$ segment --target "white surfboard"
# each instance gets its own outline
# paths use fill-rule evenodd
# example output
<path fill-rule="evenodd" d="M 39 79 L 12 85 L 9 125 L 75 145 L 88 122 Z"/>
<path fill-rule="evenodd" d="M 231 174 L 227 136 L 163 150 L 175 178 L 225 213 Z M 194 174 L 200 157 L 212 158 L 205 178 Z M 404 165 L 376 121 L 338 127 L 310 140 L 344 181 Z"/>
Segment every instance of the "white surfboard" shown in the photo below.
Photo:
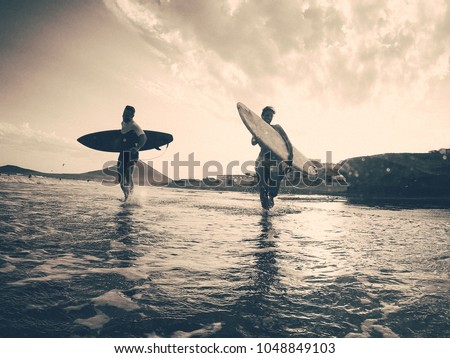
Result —
<path fill-rule="evenodd" d="M 281 160 L 287 160 L 289 153 L 286 144 L 281 135 L 260 117 L 243 104 L 241 103 L 237 103 L 237 108 L 240 116 L 243 122 L 252 135 L 257 139 L 259 143 L 270 150 Z M 293 167 L 297 170 L 310 175 L 315 175 L 319 172 L 314 164 L 303 154 L 293 146 Z"/>

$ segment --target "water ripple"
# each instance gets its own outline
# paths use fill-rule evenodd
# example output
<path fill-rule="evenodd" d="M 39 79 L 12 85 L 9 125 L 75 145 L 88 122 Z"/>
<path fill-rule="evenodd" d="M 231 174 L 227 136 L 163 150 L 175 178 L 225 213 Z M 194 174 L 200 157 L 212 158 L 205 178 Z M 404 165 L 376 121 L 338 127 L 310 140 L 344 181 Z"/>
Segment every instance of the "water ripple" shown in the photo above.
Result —
<path fill-rule="evenodd" d="M 450 337 L 449 271 L 450 265 L 448 210 L 379 208 L 349 205 L 344 201 L 282 195 L 269 214 L 261 209 L 256 195 L 247 193 L 174 190 L 165 188 L 138 188 L 136 196 L 131 203 L 120 202 L 117 188 L 103 187 L 95 183 L 43 181 L 38 184 L 23 181 L 0 182 L 1 205 L 0 216 L 0 317 L 0 335 L 6 337 L 360 337 Z"/>

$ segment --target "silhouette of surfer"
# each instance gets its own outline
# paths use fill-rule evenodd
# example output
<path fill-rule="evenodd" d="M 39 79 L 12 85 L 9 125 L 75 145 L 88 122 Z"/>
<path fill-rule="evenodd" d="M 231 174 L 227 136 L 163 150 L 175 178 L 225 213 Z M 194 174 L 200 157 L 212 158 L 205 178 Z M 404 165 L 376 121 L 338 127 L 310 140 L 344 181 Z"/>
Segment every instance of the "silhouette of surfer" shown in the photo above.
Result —
<path fill-rule="evenodd" d="M 135 108 L 131 106 L 127 105 L 124 110 L 122 116 L 123 120 L 121 124 L 122 126 L 121 132 L 122 136 L 122 149 L 119 155 L 117 167 L 118 167 L 118 179 L 126 201 L 133 190 L 134 186 L 133 179 L 133 174 L 135 165 L 139 158 L 139 151 L 146 142 L 147 138 L 144 132 L 138 124 L 134 120 Z"/>
<path fill-rule="evenodd" d="M 266 147 L 254 137 L 252 139 L 252 145 L 260 144 L 261 150 L 256 160 L 255 167 L 258 179 L 258 183 L 260 194 L 260 198 L 261 204 L 264 209 L 268 210 L 274 206 L 274 199 L 278 194 L 281 182 L 289 169 L 292 165 L 293 153 L 293 146 L 283 128 L 279 125 L 271 125 L 275 111 L 273 107 L 267 106 L 262 111 L 261 118 L 279 133 L 285 142 L 288 152 L 288 161 L 281 161 L 273 154 L 271 150 Z"/>

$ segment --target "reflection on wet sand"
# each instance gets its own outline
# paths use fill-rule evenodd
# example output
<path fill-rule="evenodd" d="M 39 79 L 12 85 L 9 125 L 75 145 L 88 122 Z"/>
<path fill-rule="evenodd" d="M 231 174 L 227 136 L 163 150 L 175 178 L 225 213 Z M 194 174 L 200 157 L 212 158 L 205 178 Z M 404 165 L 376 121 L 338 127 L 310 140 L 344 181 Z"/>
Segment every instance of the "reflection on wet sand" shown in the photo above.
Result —
<path fill-rule="evenodd" d="M 277 276 L 278 274 L 277 257 L 277 234 L 272 222 L 272 217 L 265 211 L 261 216 L 261 220 L 258 222 L 261 228 L 261 232 L 257 238 L 257 249 L 255 250 L 256 266 L 254 283 L 255 291 L 261 294 L 269 292 L 272 285 L 278 280 Z"/>

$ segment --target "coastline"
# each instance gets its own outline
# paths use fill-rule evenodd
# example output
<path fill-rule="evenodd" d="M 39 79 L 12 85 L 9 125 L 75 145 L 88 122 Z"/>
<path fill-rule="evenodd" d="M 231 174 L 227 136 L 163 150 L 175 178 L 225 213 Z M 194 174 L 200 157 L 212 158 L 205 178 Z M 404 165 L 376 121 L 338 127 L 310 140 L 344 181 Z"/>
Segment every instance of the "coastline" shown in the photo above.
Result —
<path fill-rule="evenodd" d="M 449 149 L 432 150 L 427 153 L 391 153 L 351 158 L 341 162 L 337 165 L 338 171 L 327 172 L 320 184 L 308 184 L 301 180 L 292 181 L 288 178 L 283 182 L 280 188 L 280 194 L 300 195 L 319 195 L 345 198 L 351 204 L 439 207 L 450 208 L 450 168 Z M 208 190 L 226 192 L 258 193 L 257 182 L 254 175 L 239 176 L 228 175 L 221 179 L 208 178 L 200 179 L 187 179 L 173 180 L 158 172 L 148 165 L 141 163 L 141 169 L 135 179 L 135 186 L 151 186 L 193 190 Z M 11 165 L 0 167 L 0 176 L 11 176 L 20 177 L 22 182 L 26 182 L 32 178 L 50 178 L 60 180 L 75 180 L 102 183 L 109 186 L 117 185 L 114 181 L 115 170 L 108 171 L 100 170 L 77 174 L 44 173 Z"/>

